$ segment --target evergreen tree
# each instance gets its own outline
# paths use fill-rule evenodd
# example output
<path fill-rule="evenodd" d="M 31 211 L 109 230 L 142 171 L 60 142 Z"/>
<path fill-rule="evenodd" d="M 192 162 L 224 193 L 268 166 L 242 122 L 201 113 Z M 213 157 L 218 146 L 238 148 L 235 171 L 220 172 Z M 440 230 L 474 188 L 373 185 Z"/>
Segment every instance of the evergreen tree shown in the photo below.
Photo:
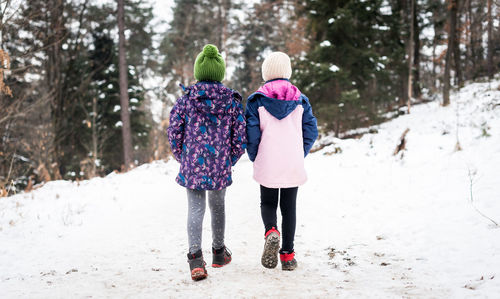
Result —
<path fill-rule="evenodd" d="M 14 71 L 9 78 L 18 101 L 27 106 L 31 103 L 36 103 L 29 117 L 13 120 L 9 130 L 26 145 L 17 153 L 30 159 L 22 166 L 26 184 L 30 175 L 35 181 L 62 178 L 73 178 L 103 174 L 119 168 L 123 163 L 120 156 L 121 145 L 117 145 L 116 130 L 117 121 L 113 117 L 117 112 L 114 92 L 118 78 L 117 69 L 117 40 L 110 38 L 116 34 L 116 21 L 111 18 L 117 8 L 112 4 L 92 5 L 87 2 L 28 0 L 20 6 L 20 16 L 4 29 L 5 47 L 12 50 L 12 64 Z M 132 117 L 132 138 L 138 142 L 134 154 L 134 161 L 150 160 L 140 152 L 147 146 L 151 119 L 146 117 L 143 103 L 145 92 L 142 82 L 143 75 L 151 63 L 152 51 L 150 43 L 145 49 L 145 44 L 150 42 L 153 34 L 149 24 L 152 18 L 152 10 L 141 1 L 128 1 L 127 24 L 133 44 L 129 50 L 131 57 L 128 68 L 130 105 Z M 97 57 L 108 55 L 106 59 Z M 97 107 L 93 107 L 95 97 Z M 95 162 L 99 163 L 99 167 L 95 167 Z"/>
<path fill-rule="evenodd" d="M 110 38 L 116 30 L 116 21 L 108 19 L 109 13 L 113 12 L 115 8 L 113 5 L 91 6 L 88 13 L 95 18 L 102 18 L 96 28 L 89 29 L 92 34 L 93 45 L 87 47 L 87 54 L 91 68 L 86 72 L 92 74 L 91 83 L 81 99 L 85 117 L 81 123 L 86 125 L 80 129 L 85 129 L 85 137 L 82 147 L 88 159 L 81 160 L 79 167 L 84 167 L 88 170 L 93 169 L 95 164 L 98 164 L 97 174 L 105 174 L 120 168 L 123 164 L 123 149 L 120 114 L 121 110 L 119 93 L 118 40 Z M 142 1 L 126 1 L 126 12 L 125 23 L 130 33 L 129 46 L 126 54 L 132 58 L 127 60 L 128 93 L 133 150 L 132 158 L 140 162 L 144 162 L 144 155 L 140 154 L 148 147 L 150 129 L 152 121 L 143 104 L 145 97 L 145 89 L 142 85 L 141 80 L 152 61 L 148 54 L 152 52 L 151 45 L 147 46 L 143 43 L 152 40 L 152 32 L 148 25 L 152 17 L 150 8 L 144 7 Z"/>
<path fill-rule="evenodd" d="M 308 1 L 304 12 L 309 14 L 309 29 L 311 33 L 311 43 L 312 49 L 302 63 L 298 74 L 302 85 L 309 96 L 317 101 L 316 113 L 321 121 L 338 133 L 354 127 L 365 126 L 377 119 L 378 111 L 402 96 L 401 83 L 406 76 L 401 76 L 401 69 L 405 69 L 404 60 L 405 48 L 401 36 L 401 26 L 391 7 L 383 7 L 384 1 L 379 0 L 365 1 Z"/>

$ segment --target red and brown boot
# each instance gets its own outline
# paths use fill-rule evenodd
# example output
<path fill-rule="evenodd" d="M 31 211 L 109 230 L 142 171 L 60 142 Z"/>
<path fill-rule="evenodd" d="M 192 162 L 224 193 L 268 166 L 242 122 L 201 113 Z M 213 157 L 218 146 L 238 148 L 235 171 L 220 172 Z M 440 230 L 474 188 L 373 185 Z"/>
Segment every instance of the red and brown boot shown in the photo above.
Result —
<path fill-rule="evenodd" d="M 194 254 L 188 253 L 187 255 L 191 273 L 191 278 L 196 281 L 204 279 L 207 277 L 207 272 L 205 266 L 206 264 L 203 258 L 202 251 L 200 250 Z"/>
<path fill-rule="evenodd" d="M 295 258 L 295 253 L 293 250 L 291 253 L 284 251 L 280 251 L 280 258 L 282 266 L 282 270 L 288 271 L 292 271 L 296 269 L 297 267 L 297 262 Z"/>

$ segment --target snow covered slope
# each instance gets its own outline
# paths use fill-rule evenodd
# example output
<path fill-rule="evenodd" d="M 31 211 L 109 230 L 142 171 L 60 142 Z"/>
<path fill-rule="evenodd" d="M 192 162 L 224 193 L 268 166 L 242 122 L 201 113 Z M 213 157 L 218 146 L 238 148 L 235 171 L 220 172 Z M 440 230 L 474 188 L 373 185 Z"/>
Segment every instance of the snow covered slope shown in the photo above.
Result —
<path fill-rule="evenodd" d="M 415 106 L 411 113 L 377 127 L 378 133 L 365 135 L 359 140 L 341 140 L 325 137 L 322 142 L 335 142 L 306 158 L 309 177 L 308 183 L 299 189 L 296 247 L 299 268 L 293 272 L 265 269 L 259 264 L 263 241 L 263 228 L 260 218 L 258 185 L 251 179 L 253 164 L 245 157 L 235 168 L 233 185 L 228 189 L 226 202 L 227 218 L 226 243 L 233 253 L 233 263 L 217 270 L 208 267 L 209 279 L 196 283 L 191 281 L 185 256 L 187 248 L 185 190 L 173 182 L 179 165 L 174 161 L 149 163 L 125 174 L 115 174 L 82 182 L 54 181 L 33 192 L 0 199 L 0 298 L 91 298 L 244 297 L 410 297 L 429 298 L 498 297 L 500 293 L 500 229 L 477 212 L 474 207 L 498 223 L 500 216 L 500 81 L 490 83 L 473 83 L 453 95 L 451 107 L 440 107 L 438 102 Z M 210 226 L 207 212 L 203 240 L 205 257 L 210 261 Z M 401 135 L 408 128 L 406 150 L 396 156 L 392 155 Z M 457 128 L 461 151 L 455 151 Z M 472 177 L 473 199 L 471 204 L 470 181 Z M 332 154 L 338 147 L 343 152 Z"/>

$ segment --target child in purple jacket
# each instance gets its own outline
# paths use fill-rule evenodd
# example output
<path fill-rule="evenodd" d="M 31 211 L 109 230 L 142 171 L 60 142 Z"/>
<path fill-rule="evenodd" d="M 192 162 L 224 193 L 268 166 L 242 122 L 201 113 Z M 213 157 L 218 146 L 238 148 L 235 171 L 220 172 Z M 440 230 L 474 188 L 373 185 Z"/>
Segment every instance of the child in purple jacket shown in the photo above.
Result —
<path fill-rule="evenodd" d="M 178 99 L 170 114 L 170 124 L 168 128 L 168 136 L 173 155 L 180 164 L 180 171 L 176 179 L 179 184 L 187 188 L 188 206 L 188 220 L 187 224 L 189 247 L 188 259 L 192 280 L 200 280 L 206 278 L 207 274 L 201 248 L 202 226 L 205 210 L 207 192 L 209 205 L 211 211 L 212 233 L 213 238 L 212 247 L 213 258 L 212 267 L 221 267 L 231 262 L 231 254 L 226 247 L 224 242 L 225 220 L 225 207 L 224 203 L 226 187 L 232 184 L 231 169 L 242 155 L 246 147 L 246 125 L 241 102 L 241 96 L 238 92 L 226 87 L 221 83 L 225 75 L 225 63 L 216 46 L 208 44 L 204 47 L 202 52 L 197 56 L 194 67 L 194 75 L 198 82 L 192 86 L 182 87 L 186 94 Z"/>

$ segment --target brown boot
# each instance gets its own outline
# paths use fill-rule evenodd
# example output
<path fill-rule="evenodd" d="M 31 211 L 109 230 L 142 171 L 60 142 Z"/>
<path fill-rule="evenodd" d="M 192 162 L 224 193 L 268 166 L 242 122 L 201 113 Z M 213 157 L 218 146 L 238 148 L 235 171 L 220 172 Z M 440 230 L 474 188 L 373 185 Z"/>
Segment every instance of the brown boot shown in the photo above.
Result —
<path fill-rule="evenodd" d="M 187 255 L 191 273 L 191 278 L 196 281 L 204 279 L 207 277 L 207 272 L 205 266 L 206 264 L 203 258 L 202 251 L 200 250 L 194 254 L 188 253 Z"/>
<path fill-rule="evenodd" d="M 213 267 L 217 268 L 222 267 L 230 263 L 232 259 L 231 254 L 231 253 L 227 248 L 226 246 L 223 247 L 217 250 L 212 248 L 213 257 L 213 261 L 212 266 Z"/>

